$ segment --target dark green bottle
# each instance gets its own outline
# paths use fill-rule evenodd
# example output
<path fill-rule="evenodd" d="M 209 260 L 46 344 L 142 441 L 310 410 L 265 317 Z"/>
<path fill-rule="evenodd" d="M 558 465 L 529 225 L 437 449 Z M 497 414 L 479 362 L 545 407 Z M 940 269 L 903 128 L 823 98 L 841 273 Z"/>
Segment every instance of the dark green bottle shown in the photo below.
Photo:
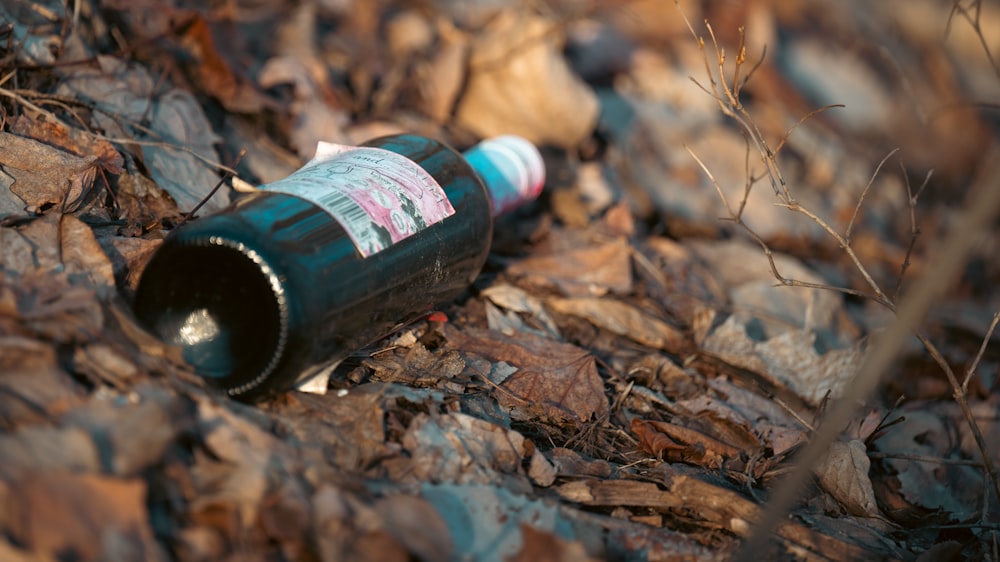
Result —
<path fill-rule="evenodd" d="M 544 182 L 544 168 L 538 151 L 525 140 L 510 135 L 484 141 L 463 155 L 439 141 L 412 135 L 395 135 L 372 140 L 360 148 L 321 145 L 317 158 L 287 178 L 265 186 L 221 212 L 184 225 L 169 234 L 142 273 L 133 305 L 140 322 L 166 342 L 182 347 L 184 357 L 198 373 L 233 396 L 250 399 L 289 387 L 457 296 L 476 278 L 487 257 L 492 236 L 493 217 L 537 196 Z"/>

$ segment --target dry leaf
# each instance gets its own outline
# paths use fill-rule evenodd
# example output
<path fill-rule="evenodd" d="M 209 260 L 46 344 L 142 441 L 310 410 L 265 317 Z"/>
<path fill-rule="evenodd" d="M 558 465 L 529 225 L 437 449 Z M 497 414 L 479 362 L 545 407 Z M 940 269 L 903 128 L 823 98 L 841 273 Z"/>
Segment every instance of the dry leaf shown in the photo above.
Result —
<path fill-rule="evenodd" d="M 589 557 L 583 544 L 578 541 L 569 541 L 552 532 L 539 530 L 533 525 L 522 523 L 520 529 L 523 543 L 519 551 L 504 558 L 507 562 L 587 562 L 596 561 L 596 559 Z"/>
<path fill-rule="evenodd" d="M 556 447 L 546 453 L 559 476 L 586 477 L 606 478 L 611 475 L 612 469 L 611 464 L 602 459 L 587 459 L 571 449 Z"/>
<path fill-rule="evenodd" d="M 100 453 L 96 444 L 88 432 L 77 428 L 67 428 L 63 429 L 40 426 L 26 426 L 12 433 L 0 435 L 0 478 L 12 482 L 18 482 L 32 475 L 48 471 L 71 471 L 85 473 L 98 473 L 101 469 Z"/>
<path fill-rule="evenodd" d="M 558 327 L 545 309 L 541 301 L 520 288 L 507 284 L 495 284 L 483 290 L 481 294 L 495 306 L 487 306 L 487 318 L 490 329 L 510 335 L 516 332 L 530 331 L 556 339 L 560 338 Z M 506 314 L 501 313 L 496 306 L 507 310 Z M 523 319 L 518 314 L 527 315 L 527 319 Z"/>
<path fill-rule="evenodd" d="M 571 541 L 576 539 L 574 529 L 555 506 L 512 493 L 508 489 L 472 484 L 424 484 L 421 490 L 422 497 L 432 504 L 446 521 L 456 551 L 471 559 L 486 562 L 501 562 L 518 553 L 524 543 L 521 525 L 529 525 L 538 531 L 552 533 L 561 539 Z"/>
<path fill-rule="evenodd" d="M 161 462 L 166 451 L 189 422 L 188 412 L 183 409 L 177 396 L 162 389 L 143 384 L 130 394 L 117 396 L 106 394 L 95 395 L 83 406 L 72 410 L 64 416 L 64 422 L 68 425 L 85 429 L 101 443 L 103 459 L 110 471 L 117 476 L 130 477 L 140 477 L 144 470 Z"/>
<path fill-rule="evenodd" d="M 928 404 L 915 403 L 901 412 L 905 420 L 885 431 L 874 442 L 874 449 L 891 456 L 883 461 L 891 473 L 881 477 L 876 490 L 888 516 L 903 521 L 968 521 L 977 514 L 981 506 L 983 487 L 982 471 L 978 468 L 964 465 L 930 463 L 892 457 L 893 455 L 932 458 L 950 458 L 955 446 L 953 439 L 954 428 L 935 412 L 928 410 Z"/>
<path fill-rule="evenodd" d="M 552 255 L 537 255 L 528 257 L 513 263 L 507 268 L 507 274 L 516 277 L 525 277 L 532 282 L 556 286 L 565 294 L 572 296 L 603 295 L 609 293 L 626 294 L 631 291 L 633 282 L 630 255 L 630 247 L 624 239 L 618 239 L 607 243 L 587 246 Z"/>
<path fill-rule="evenodd" d="M 677 353 L 684 349 L 686 339 L 683 333 L 669 324 L 626 303 L 608 298 L 584 298 L 565 299 L 555 298 L 546 301 L 548 306 L 554 311 L 583 318 L 595 325 L 608 331 L 631 339 L 641 344 L 671 352 Z"/>
<path fill-rule="evenodd" d="M 516 417 L 535 417 L 539 413 L 551 418 L 584 421 L 605 416 L 609 409 L 607 398 L 604 393 L 602 380 L 597 371 L 594 357 L 584 350 L 570 344 L 557 342 L 530 334 L 506 335 L 492 331 L 472 328 L 462 331 L 447 326 L 445 332 L 449 345 L 462 351 L 476 354 L 496 362 L 503 361 L 519 369 L 502 383 L 501 390 L 496 393 L 496 399 Z"/>
<path fill-rule="evenodd" d="M 723 461 L 739 457 L 743 450 L 723 442 L 697 430 L 666 422 L 634 418 L 631 423 L 631 430 L 639 439 L 640 446 L 649 454 L 673 462 L 685 462 L 712 468 L 721 468 Z"/>
<path fill-rule="evenodd" d="M 404 448 L 408 451 L 412 461 L 408 476 L 420 481 L 493 484 L 505 483 L 516 488 L 529 489 L 530 485 L 524 476 L 521 465 L 526 452 L 524 437 L 518 432 L 460 413 L 454 413 L 432 418 L 424 414 L 418 415 L 411 423 L 401 441 Z"/>
<path fill-rule="evenodd" d="M 869 517 L 880 517 L 879 511 L 869 475 L 871 465 L 864 443 L 858 440 L 846 442 L 839 441 L 832 443 L 824 459 L 813 468 L 813 474 L 818 478 L 820 486 L 830 494 L 853 515 Z"/>
<path fill-rule="evenodd" d="M 393 495 L 381 499 L 374 504 L 373 509 L 380 516 L 383 529 L 420 560 L 449 560 L 454 554 L 454 549 L 445 520 L 431 504 L 422 498 L 406 495 Z"/>
<path fill-rule="evenodd" d="M 51 206 L 59 204 L 64 211 L 73 210 L 94 182 L 97 158 L 93 156 L 79 156 L 36 140 L 0 131 L 0 166 L 14 179 L 8 190 L 23 201 L 28 212 L 39 213 Z"/>
<path fill-rule="evenodd" d="M 498 14 L 474 40 L 470 61 L 470 73 L 464 94 L 457 104 L 456 120 L 483 138 L 503 134 L 518 134 L 537 144 L 575 147 L 590 135 L 596 123 L 599 107 L 595 93 L 573 74 L 560 51 L 561 35 L 555 23 L 523 11 L 505 10 Z"/>
<path fill-rule="evenodd" d="M 94 113 L 94 125 L 114 137 L 134 138 L 147 142 L 141 149 L 145 164 L 156 183 L 171 195 L 181 210 L 189 211 L 211 191 L 220 178 L 209 162 L 219 160 L 214 145 L 220 140 L 213 130 L 201 106 L 191 93 L 175 88 L 166 90 L 141 66 L 108 56 L 98 55 L 98 68 L 75 66 L 66 72 L 57 90 L 58 94 L 76 99 L 85 104 L 94 104 L 99 110 Z M 205 213 L 220 210 L 227 204 L 228 196 L 224 193 L 215 195 L 202 209 Z"/>
<path fill-rule="evenodd" d="M 96 475 L 45 471 L 33 473 L 20 480 L 11 492 L 11 520 L 19 522 L 12 533 L 20 543 L 42 556 L 64 559 L 89 560 L 120 560 L 124 559 L 163 560 L 166 555 L 154 538 L 147 510 L 147 488 L 145 482 L 140 480 L 110 478 Z"/>
<path fill-rule="evenodd" d="M 862 341 L 851 348 L 829 351 L 822 355 L 815 350 L 814 335 L 796 331 L 789 331 L 763 342 L 753 340 L 747 334 L 747 329 L 732 315 L 704 340 L 703 349 L 718 356 L 727 362 L 754 371 L 779 386 L 786 387 L 814 406 L 828 396 L 839 397 L 855 375 L 863 357 Z"/>
<path fill-rule="evenodd" d="M 216 99 L 229 110 L 235 113 L 257 113 L 269 105 L 268 100 L 256 89 L 255 84 L 236 68 L 232 61 L 245 58 L 243 51 L 248 48 L 244 36 L 235 27 L 233 22 L 221 18 L 210 22 L 195 12 L 191 17 L 190 23 L 179 38 L 182 46 L 187 50 L 192 60 L 185 61 L 196 76 L 193 85 Z"/>

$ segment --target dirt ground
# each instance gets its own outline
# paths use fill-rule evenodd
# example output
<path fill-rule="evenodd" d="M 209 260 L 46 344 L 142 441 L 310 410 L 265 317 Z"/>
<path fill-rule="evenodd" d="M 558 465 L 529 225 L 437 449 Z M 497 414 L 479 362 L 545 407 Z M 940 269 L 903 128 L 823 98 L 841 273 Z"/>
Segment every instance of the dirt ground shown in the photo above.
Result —
<path fill-rule="evenodd" d="M 1 0 L 0 28 L 0 559 L 7 561 L 88 560 L 526 560 L 1000 560 L 1000 351 L 994 331 L 1000 312 L 997 219 L 1000 202 L 1000 6 L 979 0 L 703 0 L 467 0 L 213 0 Z M 486 138 L 512 132 L 537 144 L 545 158 L 548 179 L 540 199 L 498 219 L 487 265 L 466 292 L 420 320 L 354 353 L 311 390 L 289 389 L 257 402 L 237 402 L 209 384 L 137 322 L 130 305 L 144 266 L 171 230 L 224 209 L 258 186 L 287 176 L 312 157 L 320 140 L 351 145 L 398 131 L 434 137 L 463 150 Z"/>

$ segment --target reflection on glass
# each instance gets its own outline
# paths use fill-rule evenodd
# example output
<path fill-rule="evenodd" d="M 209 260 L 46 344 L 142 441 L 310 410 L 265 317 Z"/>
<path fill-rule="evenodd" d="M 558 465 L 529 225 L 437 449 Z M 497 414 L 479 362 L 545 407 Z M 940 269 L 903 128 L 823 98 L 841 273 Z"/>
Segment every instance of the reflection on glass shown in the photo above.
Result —
<path fill-rule="evenodd" d="M 216 320 L 206 308 L 201 308 L 190 313 L 184 321 L 178 332 L 179 343 L 186 345 L 194 345 L 208 342 L 219 336 L 220 332 L 220 328 Z"/>

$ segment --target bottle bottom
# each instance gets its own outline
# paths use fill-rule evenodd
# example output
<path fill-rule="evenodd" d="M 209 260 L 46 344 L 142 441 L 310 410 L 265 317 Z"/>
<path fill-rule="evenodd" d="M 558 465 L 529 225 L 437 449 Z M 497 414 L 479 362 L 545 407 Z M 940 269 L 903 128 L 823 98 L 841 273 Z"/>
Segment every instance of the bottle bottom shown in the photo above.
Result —
<path fill-rule="evenodd" d="M 221 241 L 209 245 L 181 246 L 160 254 L 147 267 L 137 292 L 135 310 L 141 322 L 165 342 L 181 347 L 184 359 L 203 377 L 235 394 L 253 388 L 274 369 L 286 343 L 287 311 L 281 286 L 273 272 L 256 253 L 237 243 Z"/>

